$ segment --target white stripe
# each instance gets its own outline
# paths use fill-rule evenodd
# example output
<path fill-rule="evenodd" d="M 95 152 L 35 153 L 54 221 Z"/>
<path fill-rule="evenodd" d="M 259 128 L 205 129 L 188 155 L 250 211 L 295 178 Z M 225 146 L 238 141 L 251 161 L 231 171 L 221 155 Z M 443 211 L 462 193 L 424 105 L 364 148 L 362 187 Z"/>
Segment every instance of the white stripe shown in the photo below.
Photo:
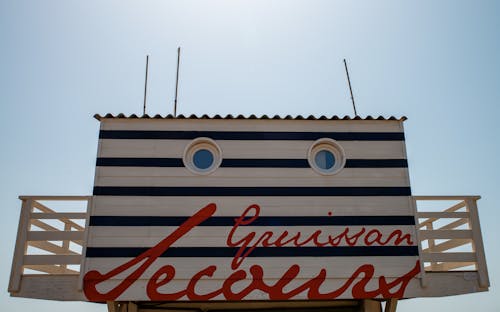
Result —
<path fill-rule="evenodd" d="M 135 283 L 126 291 L 115 300 L 117 301 L 150 301 L 149 297 L 146 295 L 147 281 L 141 280 Z M 208 294 L 220 288 L 223 282 L 222 280 L 202 279 L 196 285 L 196 294 Z M 159 288 L 157 292 L 164 293 L 174 293 L 186 289 L 188 282 L 187 280 L 174 280 Z M 414 278 L 409 283 L 407 289 L 404 294 L 404 298 L 422 297 L 422 290 L 419 279 Z M 328 293 L 338 289 L 346 283 L 346 279 L 327 279 L 322 285 L 320 290 L 324 293 Z M 269 301 L 269 295 L 259 290 L 254 290 L 241 300 L 249 305 L 247 306 L 252 307 L 251 301 Z M 352 286 L 356 285 L 357 279 L 343 292 L 334 300 L 353 299 L 352 290 Z M 289 282 L 285 290 L 289 289 L 292 290 L 309 281 L 309 279 L 297 279 Z M 249 280 L 235 283 L 231 288 L 234 293 L 238 293 L 251 283 Z M 313 302 L 308 299 L 306 290 L 288 300 L 300 300 L 301 303 Z M 379 289 L 379 280 L 374 278 L 369 281 L 365 287 L 367 291 Z M 116 280 L 99 284 L 99 289 L 105 290 L 112 289 L 116 284 Z M 263 279 L 267 285 L 274 285 L 278 281 L 275 279 Z M 222 294 L 218 296 L 210 299 L 210 301 L 222 301 L 226 300 Z M 184 296 L 177 301 L 189 302 L 188 298 Z M 442 296 L 449 295 L 450 292 L 442 291 Z M 399 284 L 390 290 L 394 291 L 398 290 Z M 372 299 L 386 299 L 380 295 Z M 386 282 L 390 283 L 394 278 L 388 278 Z M 463 290 L 463 294 L 471 291 Z M 271 309 L 276 307 L 271 305 Z M 433 296 L 428 293 L 427 296 Z M 412 270 L 409 267 L 408 271 Z"/>
<path fill-rule="evenodd" d="M 161 168 L 167 170 L 157 170 L 159 174 L 166 174 L 162 176 L 154 176 L 148 175 L 153 170 L 144 170 L 140 168 L 115 167 L 111 171 L 116 176 L 109 176 L 110 172 L 109 168 L 100 168 L 96 186 L 134 186 L 138 187 L 149 186 L 161 187 L 178 186 L 209 186 L 214 187 L 223 186 L 260 187 L 285 186 L 298 187 L 303 186 L 316 187 L 409 187 L 409 181 L 406 175 L 406 170 L 400 168 L 382 169 L 344 169 L 339 174 L 332 176 L 320 176 L 310 169 L 306 169 L 308 174 L 302 175 L 298 173 L 294 176 L 281 176 L 280 173 L 287 170 L 268 169 L 264 177 L 253 176 L 266 170 L 242 169 L 235 169 L 239 174 L 232 173 L 231 176 L 224 176 L 224 173 L 232 170 L 225 170 L 217 175 L 199 176 L 184 168 Z M 226 168 L 220 168 L 221 171 Z M 247 175 L 246 173 L 254 172 Z"/>
<path fill-rule="evenodd" d="M 226 197 L 207 197 L 185 196 L 180 197 L 144 196 L 94 196 L 94 204 L 93 215 L 111 216 L 115 215 L 128 216 L 191 216 L 202 208 L 211 203 L 215 203 L 217 207 L 216 216 L 240 216 L 247 207 L 254 204 L 260 205 L 260 216 L 327 216 L 330 212 L 335 216 L 358 216 L 413 215 L 414 211 L 411 205 L 411 198 L 406 196 L 377 196 L 371 197 L 367 196 L 345 197 L 341 196 L 335 197 Z"/>
<path fill-rule="evenodd" d="M 243 141 L 223 140 L 216 140 L 222 151 L 222 158 L 236 158 L 243 159 L 247 158 L 266 159 L 307 159 L 308 150 L 314 141 L 286 141 L 276 140 L 272 141 L 254 140 Z M 163 158 L 182 158 L 184 150 L 191 140 L 149 140 L 145 139 L 141 140 L 119 139 L 100 139 L 101 147 L 99 157 L 141 157 L 146 158 L 150 157 Z M 338 141 L 338 144 L 342 146 L 348 159 L 401 159 L 406 158 L 404 141 Z"/>
<path fill-rule="evenodd" d="M 395 230 L 400 230 L 403 237 L 406 233 L 411 235 L 412 246 L 416 244 L 414 236 L 416 227 L 407 225 L 395 226 L 280 226 L 268 227 L 250 226 L 237 227 L 231 241 L 235 243 L 246 237 L 253 232 L 256 236 L 249 238 L 250 246 L 255 245 L 264 232 L 273 232 L 269 242 L 275 242 L 285 230 L 289 234 L 283 237 L 282 242 L 288 241 L 299 233 L 298 243 L 307 241 L 315 232 L 320 231 L 317 240 L 321 243 L 327 243 L 329 234 L 334 239 L 338 237 L 339 246 L 349 246 L 344 235 L 340 235 L 348 228 L 347 236 L 353 244 L 355 237 L 359 237 L 356 242 L 355 246 L 366 246 L 364 239 L 373 242 L 380 232 L 382 235 L 379 241 L 386 242 Z M 89 247 L 153 247 L 167 236 L 177 229 L 177 227 L 167 226 L 152 226 L 148 227 L 138 226 L 93 226 L 90 231 L 90 235 L 87 245 Z M 232 227 L 222 226 L 211 226 L 209 227 L 195 227 L 185 236 L 176 241 L 174 247 L 227 247 L 226 242 Z M 395 246 L 395 239 L 400 236 L 395 236 L 384 246 Z M 398 246 L 409 246 L 406 239 L 401 242 Z M 305 246 L 315 247 L 315 243 L 311 240 Z M 295 247 L 292 241 L 282 247 Z M 379 230 L 373 234 L 368 235 L 372 230 Z M 370 246 L 381 246 L 378 242 Z M 262 242 L 256 246 L 262 248 Z M 324 247 L 331 247 L 330 244 Z M 241 246 L 242 243 L 235 247 Z"/>
<path fill-rule="evenodd" d="M 343 121 L 315 120 L 311 121 L 303 120 L 207 120 L 200 119 L 196 120 L 156 120 L 152 119 L 144 120 L 126 120 L 114 119 L 101 121 L 102 130 L 134 130 L 157 131 L 254 131 L 301 132 L 403 132 L 402 122 L 398 121 L 371 121 L 367 120 L 357 121 Z"/>
<path fill-rule="evenodd" d="M 375 277 L 381 276 L 390 277 L 399 276 L 408 272 L 415 264 L 417 257 L 413 256 L 388 256 L 386 257 L 322 257 L 318 258 L 310 257 L 276 258 L 253 257 L 244 259 L 241 265 L 238 269 L 242 269 L 248 272 L 249 267 L 253 265 L 259 265 L 263 267 L 265 276 L 268 279 L 280 278 L 289 266 L 296 264 L 300 266 L 300 272 L 297 278 L 310 278 L 318 274 L 323 267 L 327 272 L 327 278 L 348 278 L 359 267 L 365 264 L 373 264 L 376 268 L 375 273 Z M 144 273 L 140 279 L 148 279 L 161 267 L 165 265 L 171 265 L 175 267 L 176 275 L 176 280 L 180 280 L 190 278 L 199 271 L 211 265 L 216 265 L 218 268 L 211 280 L 223 279 L 228 277 L 232 273 L 231 264 L 232 258 L 186 258 L 158 258 Z M 131 258 L 86 258 L 87 266 L 87 271 L 96 270 L 102 273 L 106 273 L 119 266 L 133 259 Z M 133 271 L 133 267 L 131 269 L 121 274 L 114 277 L 115 280 L 125 277 Z"/>

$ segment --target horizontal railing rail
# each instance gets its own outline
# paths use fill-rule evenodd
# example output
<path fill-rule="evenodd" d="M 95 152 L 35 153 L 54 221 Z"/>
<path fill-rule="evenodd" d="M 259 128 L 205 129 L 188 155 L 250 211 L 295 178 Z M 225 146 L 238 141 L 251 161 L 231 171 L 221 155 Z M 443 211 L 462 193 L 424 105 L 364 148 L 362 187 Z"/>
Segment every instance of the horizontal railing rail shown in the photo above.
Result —
<path fill-rule="evenodd" d="M 89 208 L 91 204 L 92 196 L 20 196 L 22 203 L 17 238 L 15 248 L 9 285 L 9 292 L 15 292 L 19 291 L 22 276 L 28 274 L 50 274 L 79 275 L 81 264 L 83 260 L 82 252 L 85 241 L 85 227 L 88 217 Z M 48 202 L 56 206 L 67 205 L 58 209 L 50 208 Z M 57 211 L 57 210 L 79 210 L 78 212 Z"/>
<path fill-rule="evenodd" d="M 478 272 L 479 283 L 480 287 L 489 287 L 489 281 L 482 238 L 477 207 L 478 196 L 412 196 L 416 208 L 417 234 L 420 244 L 421 259 L 423 263 L 424 272 L 473 270 Z"/>

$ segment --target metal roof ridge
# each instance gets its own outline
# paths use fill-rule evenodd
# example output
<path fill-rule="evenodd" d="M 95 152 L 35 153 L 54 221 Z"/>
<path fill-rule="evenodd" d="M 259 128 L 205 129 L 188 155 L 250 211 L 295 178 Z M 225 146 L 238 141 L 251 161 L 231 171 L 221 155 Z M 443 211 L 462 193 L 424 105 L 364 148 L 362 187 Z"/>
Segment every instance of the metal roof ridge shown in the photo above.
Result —
<path fill-rule="evenodd" d="M 403 121 L 408 120 L 406 116 L 397 117 L 393 116 L 386 117 L 380 116 L 375 117 L 370 115 L 363 117 L 357 115 L 353 117 L 347 115 L 343 116 L 334 115 L 330 117 L 324 115 L 318 116 L 311 115 L 307 116 L 298 115 L 294 116 L 290 115 L 282 116 L 278 115 L 270 116 L 264 114 L 259 117 L 254 114 L 248 116 L 227 114 L 225 117 L 218 114 L 211 116 L 204 114 L 200 116 L 193 114 L 189 115 L 189 116 L 181 114 L 177 116 L 173 116 L 171 113 L 164 116 L 158 114 L 151 116 L 147 114 L 141 115 L 132 114 L 128 115 L 121 113 L 115 115 L 108 113 L 104 115 L 96 114 L 92 117 L 100 121 L 104 119 L 232 119 L 255 120 L 329 120 L 392 120 Z"/>

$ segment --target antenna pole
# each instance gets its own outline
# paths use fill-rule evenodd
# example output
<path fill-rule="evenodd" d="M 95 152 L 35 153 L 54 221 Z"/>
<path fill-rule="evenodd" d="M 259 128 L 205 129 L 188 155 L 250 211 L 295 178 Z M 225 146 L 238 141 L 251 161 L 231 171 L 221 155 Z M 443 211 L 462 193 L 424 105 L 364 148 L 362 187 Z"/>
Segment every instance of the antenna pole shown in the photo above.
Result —
<path fill-rule="evenodd" d="M 179 76 L 180 58 L 180 53 L 181 49 L 182 48 L 178 47 L 177 54 L 177 62 L 176 81 L 175 91 L 174 108 L 174 117 L 176 117 L 177 113 L 177 108 L 178 90 Z"/>
<path fill-rule="evenodd" d="M 357 113 L 354 99 L 351 84 L 348 69 L 346 61 L 346 59 L 342 60 L 344 61 L 345 68 L 348 82 L 351 98 L 353 106 L 355 116 L 358 116 Z"/>
<path fill-rule="evenodd" d="M 145 78 L 144 95 L 143 111 L 143 115 L 147 114 L 146 113 L 146 109 L 147 95 L 147 91 L 148 75 L 149 59 L 149 55 L 146 55 L 146 65 Z"/>

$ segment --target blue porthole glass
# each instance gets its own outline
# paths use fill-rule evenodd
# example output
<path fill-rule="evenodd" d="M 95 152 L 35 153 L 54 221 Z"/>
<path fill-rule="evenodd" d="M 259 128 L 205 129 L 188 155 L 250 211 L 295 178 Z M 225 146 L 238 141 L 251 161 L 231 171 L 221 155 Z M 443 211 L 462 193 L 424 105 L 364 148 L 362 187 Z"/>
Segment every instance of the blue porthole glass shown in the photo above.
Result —
<path fill-rule="evenodd" d="M 335 165 L 335 157 L 333 153 L 328 150 L 319 150 L 315 155 L 314 160 L 317 167 L 324 170 L 328 170 L 332 169 Z"/>
<path fill-rule="evenodd" d="M 203 170 L 207 169 L 211 167 L 214 161 L 214 156 L 211 151 L 210 151 L 206 149 L 201 149 L 197 151 L 196 151 L 193 156 L 193 163 L 196 168 Z"/>

